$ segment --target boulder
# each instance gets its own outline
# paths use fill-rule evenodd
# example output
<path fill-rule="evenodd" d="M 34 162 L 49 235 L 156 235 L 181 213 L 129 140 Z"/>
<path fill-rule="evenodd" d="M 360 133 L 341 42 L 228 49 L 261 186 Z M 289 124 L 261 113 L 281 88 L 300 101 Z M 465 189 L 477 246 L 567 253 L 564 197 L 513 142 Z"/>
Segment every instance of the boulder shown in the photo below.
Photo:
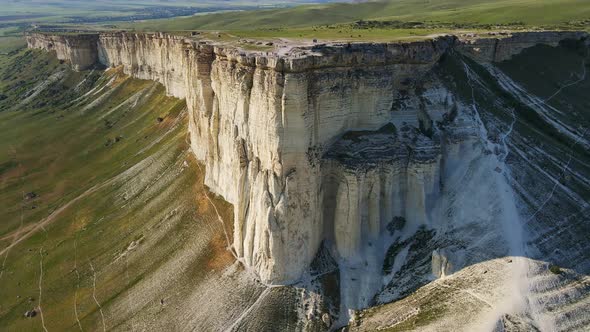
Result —
<path fill-rule="evenodd" d="M 31 309 L 31 310 L 25 312 L 24 316 L 28 318 L 32 318 L 36 316 L 37 314 L 36 310 L 35 309 Z"/>

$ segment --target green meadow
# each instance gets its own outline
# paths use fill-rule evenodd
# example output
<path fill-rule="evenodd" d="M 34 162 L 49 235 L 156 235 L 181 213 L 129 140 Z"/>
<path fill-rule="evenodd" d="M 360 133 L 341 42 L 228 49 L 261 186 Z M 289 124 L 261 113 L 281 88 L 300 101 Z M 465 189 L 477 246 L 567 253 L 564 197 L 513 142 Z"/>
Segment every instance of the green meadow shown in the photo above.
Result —
<path fill-rule="evenodd" d="M 530 28 L 587 27 L 590 19 L 590 2 L 583 0 L 478 0 L 471 1 L 462 0 L 390 0 L 386 1 L 371 1 L 353 4 L 347 3 L 299 6 L 293 8 L 211 14 L 185 18 L 146 21 L 122 26 L 136 29 L 166 31 L 195 30 L 223 30 L 245 35 L 276 36 L 306 35 L 306 29 L 332 25 L 339 26 L 362 20 L 405 22 L 413 22 L 443 30 L 496 26 L 514 26 Z M 339 27 L 329 30 L 331 37 L 338 37 Z M 378 29 L 371 33 L 377 36 L 384 33 Z M 385 30 L 395 30 L 394 34 L 400 34 L 404 30 L 394 29 Z"/>

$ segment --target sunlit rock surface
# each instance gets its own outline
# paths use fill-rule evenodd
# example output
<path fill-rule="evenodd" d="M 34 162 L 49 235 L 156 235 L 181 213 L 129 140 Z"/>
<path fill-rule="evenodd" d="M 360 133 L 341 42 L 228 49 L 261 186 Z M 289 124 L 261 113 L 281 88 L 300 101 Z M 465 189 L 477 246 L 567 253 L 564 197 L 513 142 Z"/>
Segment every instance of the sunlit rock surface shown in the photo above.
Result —
<path fill-rule="evenodd" d="M 28 47 L 33 48 L 38 48 L 46 50 L 50 52 L 55 52 L 58 59 L 68 61 L 72 66 L 74 70 L 84 70 L 97 64 L 98 58 L 97 43 L 98 35 L 94 34 L 74 35 L 60 35 L 36 34 L 27 36 Z"/>
<path fill-rule="evenodd" d="M 96 37 L 96 53 L 79 57 L 89 48 L 73 52 L 68 37 L 28 36 L 29 47 L 57 50 L 57 56 L 82 69 L 94 61 L 109 67 L 121 66 L 131 76 L 162 82 L 170 94 L 187 100 L 192 151 L 206 166 L 205 185 L 234 205 L 233 249 L 238 259 L 266 284 L 293 284 L 309 291 L 318 288 L 319 295 L 304 295 L 307 309 L 298 314 L 310 321 L 308 329 L 326 313 L 337 327 L 348 323 L 360 330 L 420 324 L 427 330 L 454 330 L 468 317 L 476 317 L 488 330 L 511 324 L 523 331 L 532 326 L 550 330 L 580 329 L 589 321 L 587 288 L 590 259 L 587 254 L 588 180 L 587 151 L 579 160 L 573 157 L 577 146 L 587 146 L 587 101 L 580 92 L 561 99 L 554 97 L 568 87 L 586 82 L 587 34 L 574 32 L 519 33 L 498 38 L 443 37 L 430 41 L 408 43 L 331 45 L 295 48 L 286 55 L 255 53 L 196 40 L 162 34 L 101 34 Z M 541 53 L 563 48 L 576 68 L 566 68 L 562 76 L 550 71 L 549 82 L 561 82 L 558 88 L 544 86 L 532 93 L 511 79 L 511 75 L 524 79 L 515 62 L 532 47 Z M 479 305 L 436 321 L 437 313 L 448 312 L 425 301 L 421 294 L 441 291 L 437 286 L 449 287 L 442 296 L 461 300 L 465 294 Z M 338 294 L 329 301 L 325 285 L 317 286 L 332 277 L 337 279 Z M 378 322 L 352 311 L 387 302 L 372 311 Z M 559 276 L 548 271 L 548 264 L 569 265 L 570 269 Z M 551 169 L 528 162 L 527 154 L 539 154 Z M 563 244 L 566 237 L 572 237 L 579 247 L 571 255 Z M 549 105 L 551 98 L 567 104 L 569 97 L 577 102 L 569 105 Z M 579 117 L 563 116 L 562 106 Z M 541 142 L 552 147 L 545 150 L 530 142 Z M 381 321 L 380 308 L 390 308 Z M 404 301 L 417 301 L 411 306 L 401 307 Z M 553 130 L 559 136 L 557 144 L 551 137 Z M 557 216 L 563 217 L 559 227 L 554 223 Z M 558 239 L 547 244 L 546 237 Z M 564 45 L 563 39 L 576 45 Z M 474 330 L 469 324 L 460 327 Z"/>

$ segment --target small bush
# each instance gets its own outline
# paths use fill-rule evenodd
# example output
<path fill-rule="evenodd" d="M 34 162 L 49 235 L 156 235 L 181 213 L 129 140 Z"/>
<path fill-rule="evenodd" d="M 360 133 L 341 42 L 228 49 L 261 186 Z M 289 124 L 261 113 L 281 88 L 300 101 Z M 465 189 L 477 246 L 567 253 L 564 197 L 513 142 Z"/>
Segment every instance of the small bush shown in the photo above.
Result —
<path fill-rule="evenodd" d="M 552 265 L 549 267 L 549 271 L 552 272 L 552 273 L 557 275 L 562 273 L 562 271 L 560 267 L 556 265 Z"/>
<path fill-rule="evenodd" d="M 406 223 L 406 221 L 404 217 L 399 216 L 395 216 L 392 220 L 386 227 L 386 228 L 389 232 L 391 236 L 392 235 L 397 231 L 403 229 Z"/>

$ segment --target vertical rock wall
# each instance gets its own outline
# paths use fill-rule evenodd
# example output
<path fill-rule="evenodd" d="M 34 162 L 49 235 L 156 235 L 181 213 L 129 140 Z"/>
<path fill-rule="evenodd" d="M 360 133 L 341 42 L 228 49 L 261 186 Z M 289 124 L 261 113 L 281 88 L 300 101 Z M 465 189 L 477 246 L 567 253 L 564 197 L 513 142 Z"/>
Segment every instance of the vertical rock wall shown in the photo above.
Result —
<path fill-rule="evenodd" d="M 123 66 L 125 72 L 137 78 L 154 80 L 163 84 L 170 95 L 186 99 L 190 114 L 189 129 L 193 152 L 206 166 L 206 186 L 234 205 L 234 250 L 245 265 L 255 269 L 263 281 L 270 283 L 287 283 L 298 279 L 314 258 L 323 239 L 333 241 L 339 258 L 352 262 L 359 259 L 359 253 L 377 239 L 394 217 L 403 216 L 410 223 L 428 223 L 440 181 L 440 147 L 422 141 L 410 155 L 399 146 L 393 146 L 390 152 L 399 158 L 367 168 L 360 168 L 339 158 L 327 158 L 344 133 L 353 130 L 376 130 L 388 123 L 409 117 L 428 124 L 429 115 L 415 106 L 406 115 L 400 114 L 399 93 L 428 72 L 445 52 L 454 47 L 473 56 L 484 53 L 482 60 L 492 61 L 505 57 L 498 55 L 498 42 L 490 43 L 486 41 L 460 43 L 453 37 L 410 43 L 336 45 L 294 49 L 287 55 L 249 53 L 196 40 L 162 34 L 105 33 L 84 36 L 33 34 L 26 36 L 30 47 L 56 51 L 58 57 L 71 62 L 75 69 L 84 69 L 98 62 L 109 67 Z M 522 45 L 536 42 L 527 39 Z M 553 42 L 558 37 L 545 38 Z"/>
<path fill-rule="evenodd" d="M 94 34 L 68 35 L 51 35 L 38 33 L 27 35 L 26 39 L 29 48 L 42 49 L 51 52 L 55 52 L 58 59 L 68 61 L 72 66 L 74 70 L 82 70 L 93 66 L 97 63 L 98 59 L 97 43 L 98 35 Z"/>

